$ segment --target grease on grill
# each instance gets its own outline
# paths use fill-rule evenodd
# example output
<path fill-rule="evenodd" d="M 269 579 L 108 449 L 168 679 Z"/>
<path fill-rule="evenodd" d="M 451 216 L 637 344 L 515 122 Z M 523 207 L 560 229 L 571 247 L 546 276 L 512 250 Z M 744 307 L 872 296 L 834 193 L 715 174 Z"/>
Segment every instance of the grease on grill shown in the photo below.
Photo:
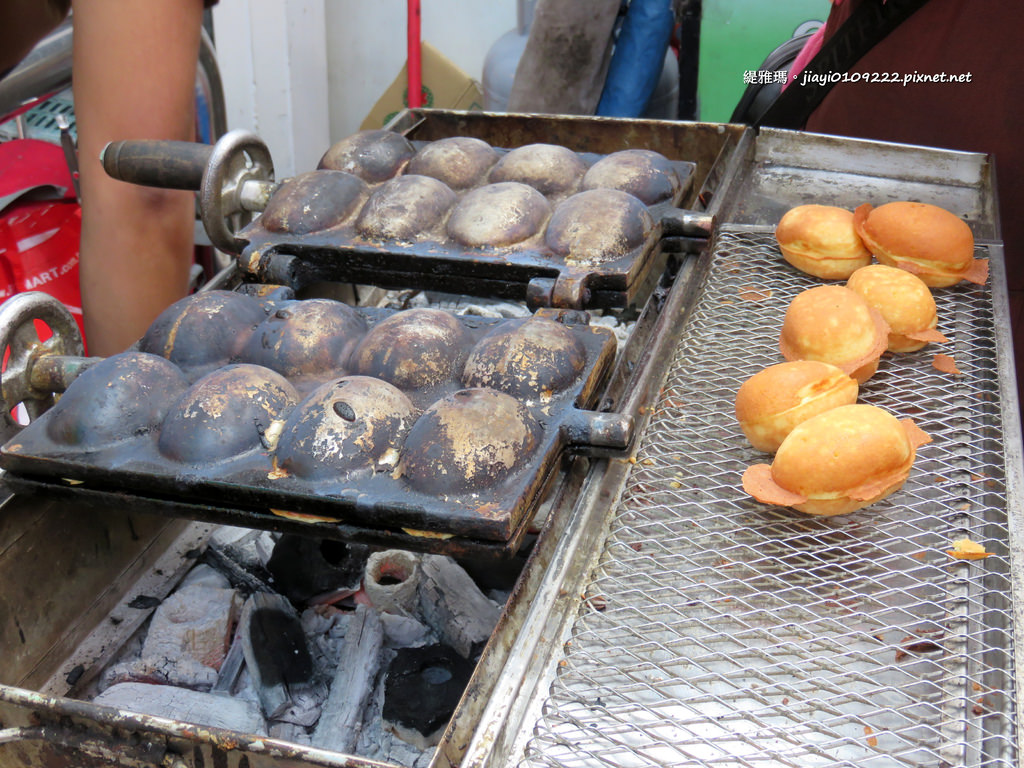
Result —
<path fill-rule="evenodd" d="M 273 196 L 261 216 L 262 225 L 269 231 L 301 235 L 333 227 L 343 223 L 362 207 L 369 191 L 367 184 L 357 176 L 349 172 L 324 169 L 300 174 L 285 182 Z"/>
<path fill-rule="evenodd" d="M 290 378 L 337 369 L 345 363 L 355 345 L 366 331 L 365 319 L 353 308 L 343 303 L 325 299 L 311 299 L 283 305 L 255 329 L 244 352 L 247 361 L 262 365 Z"/>
<path fill-rule="evenodd" d="M 390 179 L 402 171 L 415 153 L 415 147 L 403 136 L 391 131 L 381 129 L 361 131 L 334 144 L 321 159 L 317 169 L 347 171 L 372 184 Z"/>
<path fill-rule="evenodd" d="M 414 424 L 406 440 L 398 471 L 414 488 L 431 493 L 456 493 L 486 488 L 497 483 L 524 464 L 540 440 L 542 428 L 522 403 L 510 396 L 490 389 L 469 389 L 456 392 L 430 406 Z"/>
<path fill-rule="evenodd" d="M 563 146 L 548 144 L 530 144 L 510 151 L 491 169 L 490 182 L 517 182 L 531 186 L 545 196 L 559 197 L 571 194 L 576 191 L 587 169 L 586 163 L 576 153 Z"/>
<path fill-rule="evenodd" d="M 427 144 L 410 160 L 406 170 L 408 174 L 416 174 L 435 178 L 454 190 L 463 190 L 476 185 L 498 161 L 500 155 L 494 148 L 480 139 L 469 137 L 450 137 Z"/>
<path fill-rule="evenodd" d="M 550 205 L 545 197 L 533 187 L 517 182 L 502 182 L 476 188 L 465 195 L 456 205 L 450 216 L 447 229 L 449 235 L 457 242 L 468 247 L 501 247 L 519 244 L 541 233 L 551 213 Z"/>
<path fill-rule="evenodd" d="M 569 263 L 584 264 L 599 264 L 621 258 L 642 245 L 655 228 L 654 219 L 641 201 L 632 195 L 618 190 L 596 189 L 578 193 L 559 204 L 552 215 L 545 237 L 546 244 Z"/>
<path fill-rule="evenodd" d="M 207 463 L 220 461 L 265 447 L 265 434 L 278 419 L 298 402 L 299 395 L 289 381 L 279 374 L 261 366 L 249 364 L 234 364 L 211 372 L 192 385 L 174 405 L 163 422 L 157 443 L 160 451 L 166 457 L 186 463 Z"/>
<path fill-rule="evenodd" d="M 106 359 L 83 372 L 76 381 L 82 381 L 81 385 L 69 390 L 48 413 L 47 433 L 54 442 L 65 445 L 82 445 L 93 448 L 110 445 L 145 434 L 159 427 L 171 406 L 190 384 L 179 368 L 164 358 L 142 352 L 125 352 Z"/>
<path fill-rule="evenodd" d="M 370 239 L 410 241 L 430 234 L 444 219 L 456 200 L 455 193 L 441 181 L 427 176 L 415 175 L 403 175 L 385 182 L 373 192 L 356 220 L 356 231 L 362 236 Z"/>
<path fill-rule="evenodd" d="M 266 319 L 266 311 L 256 299 L 239 293 L 222 290 L 212 290 L 198 293 L 175 302 L 160 313 L 139 342 L 140 351 L 166 358 L 179 367 L 193 381 L 203 375 L 236 359 L 248 342 L 255 328 Z"/>
<path fill-rule="evenodd" d="M 355 470 L 380 470 L 393 468 L 403 441 L 417 414 L 417 410 L 403 392 L 384 381 L 364 376 L 352 376 L 322 385 L 293 410 L 285 421 L 277 446 L 277 456 L 280 467 L 299 477 L 318 480 L 338 477 Z"/>
<path fill-rule="evenodd" d="M 566 326 L 541 316 L 510 321 L 491 331 L 476 344 L 465 364 L 462 382 L 468 387 L 489 387 L 521 399 L 545 401 L 572 385 L 580 375 L 586 362 L 585 351 L 581 343 Z"/>
<path fill-rule="evenodd" d="M 421 308 L 404 311 L 382 321 L 367 333 L 353 353 L 350 364 L 354 372 L 382 379 L 402 389 L 418 389 L 437 385 L 460 376 L 471 339 L 464 325 L 454 316 L 439 309 Z"/>

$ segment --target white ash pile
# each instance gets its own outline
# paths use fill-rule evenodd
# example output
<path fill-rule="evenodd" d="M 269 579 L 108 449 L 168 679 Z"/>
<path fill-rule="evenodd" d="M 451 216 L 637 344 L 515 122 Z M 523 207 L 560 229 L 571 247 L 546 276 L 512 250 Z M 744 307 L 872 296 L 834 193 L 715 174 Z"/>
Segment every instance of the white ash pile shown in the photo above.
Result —
<path fill-rule="evenodd" d="M 362 545 L 225 527 L 216 530 L 202 560 L 155 610 L 150 620 L 100 677 L 95 703 L 202 725 L 225 728 L 408 766 L 426 766 L 472 674 L 477 658 L 495 626 L 507 592 L 493 589 L 486 595 L 465 569 L 449 557 L 394 550 L 373 551 Z M 504 588 L 510 590 L 515 573 L 509 573 Z"/>

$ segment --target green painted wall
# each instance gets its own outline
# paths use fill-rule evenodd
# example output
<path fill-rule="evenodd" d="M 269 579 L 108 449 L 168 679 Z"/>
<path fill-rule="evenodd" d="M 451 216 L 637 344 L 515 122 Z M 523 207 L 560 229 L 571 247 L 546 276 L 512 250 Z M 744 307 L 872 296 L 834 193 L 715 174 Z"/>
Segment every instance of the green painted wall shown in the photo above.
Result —
<path fill-rule="evenodd" d="M 745 87 L 744 72 L 757 69 L 772 50 L 789 38 L 800 24 L 808 20 L 824 21 L 832 4 L 829 0 L 703 0 L 698 80 L 699 120 L 713 122 L 727 122 Z"/>

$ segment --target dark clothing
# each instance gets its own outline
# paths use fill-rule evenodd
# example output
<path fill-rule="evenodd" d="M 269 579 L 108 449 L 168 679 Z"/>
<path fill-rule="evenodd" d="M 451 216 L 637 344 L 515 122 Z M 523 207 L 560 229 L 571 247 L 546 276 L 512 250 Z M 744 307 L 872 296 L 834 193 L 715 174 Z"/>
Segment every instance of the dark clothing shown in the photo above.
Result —
<path fill-rule="evenodd" d="M 943 72 L 956 75 L 970 73 L 970 83 L 899 83 L 865 82 L 836 84 L 807 122 L 808 131 L 993 154 L 995 158 L 996 178 L 1006 263 L 1019 392 L 1024 381 L 1024 216 L 1020 215 L 1024 202 L 1024 90 L 1020 77 L 1024 66 L 1024 45 L 1019 38 L 1024 28 L 1024 3 L 1001 0 L 931 0 L 868 52 L 851 71 L 860 73 L 927 74 Z M 833 9 L 827 22 L 826 40 L 860 3 L 880 0 L 847 0 Z"/>

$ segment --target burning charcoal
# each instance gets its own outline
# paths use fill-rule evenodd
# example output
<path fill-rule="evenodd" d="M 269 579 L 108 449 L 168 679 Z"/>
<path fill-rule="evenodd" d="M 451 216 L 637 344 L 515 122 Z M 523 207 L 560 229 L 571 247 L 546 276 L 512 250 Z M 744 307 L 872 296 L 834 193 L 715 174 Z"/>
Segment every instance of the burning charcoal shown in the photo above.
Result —
<path fill-rule="evenodd" d="M 217 682 L 217 673 L 227 653 L 233 624 L 238 614 L 238 597 L 236 591 L 196 584 L 180 588 L 164 600 L 154 614 L 138 660 L 112 666 L 105 674 L 105 682 L 144 681 L 208 690 Z"/>
<path fill-rule="evenodd" d="M 369 552 L 368 546 L 359 544 L 285 534 L 279 540 L 267 565 L 277 590 L 295 605 L 302 605 L 311 601 L 326 602 L 331 598 L 340 598 L 359 590 Z"/>
<path fill-rule="evenodd" d="M 415 149 L 410 141 L 400 134 L 389 130 L 378 129 L 360 131 L 332 145 L 320 160 L 317 168 L 345 171 L 356 175 L 371 184 L 390 179 L 402 171 L 415 153 Z"/>
<path fill-rule="evenodd" d="M 416 647 L 424 645 L 430 642 L 432 634 L 430 628 L 414 618 L 387 613 L 382 613 L 380 617 L 382 622 L 386 640 L 388 647 L 394 648 L 405 647 Z"/>
<path fill-rule="evenodd" d="M 94 704 L 210 727 L 221 728 L 259 736 L 266 736 L 266 726 L 255 702 L 209 693 L 205 693 L 171 686 L 127 682 L 112 686 L 93 699 Z"/>
<path fill-rule="evenodd" d="M 419 595 L 421 613 L 427 622 L 443 640 L 457 650 L 463 657 L 468 658 L 476 654 L 491 635 L 500 613 L 500 608 L 487 598 L 463 569 L 449 557 L 436 555 L 423 556 L 420 564 L 421 574 Z"/>
<path fill-rule="evenodd" d="M 300 618 L 314 664 L 316 680 L 329 679 L 333 677 L 341 647 L 344 641 L 345 627 L 352 614 L 335 609 L 330 606 L 315 606 L 302 611 Z"/>
<path fill-rule="evenodd" d="M 163 310 L 149 327 L 139 343 L 139 350 L 168 359 L 182 369 L 192 382 L 215 369 L 235 360 L 245 346 L 253 331 L 267 316 L 263 308 L 254 298 L 233 291 L 213 290 L 199 292 L 179 300 Z"/>
<path fill-rule="evenodd" d="M 327 694 L 326 688 L 321 686 L 322 690 L 311 690 L 307 692 L 292 696 L 290 705 L 276 717 L 275 722 L 289 723 L 307 728 L 316 724 L 321 716 L 322 704 Z"/>
<path fill-rule="evenodd" d="M 419 557 L 409 552 L 398 550 L 388 550 L 371 554 L 366 565 L 364 584 L 364 590 L 371 603 L 378 611 L 405 616 L 414 616 L 418 611 Z"/>
<path fill-rule="evenodd" d="M 349 754 L 356 744 L 361 726 L 361 715 L 372 693 L 376 676 L 380 665 L 383 642 L 383 628 L 377 613 L 364 605 L 359 605 L 349 622 L 335 677 L 331 685 L 329 696 L 323 707 L 321 716 L 312 737 L 312 744 L 323 749 Z"/>
<path fill-rule="evenodd" d="M 299 619 L 291 605 L 283 596 L 257 592 L 246 601 L 240 623 L 240 629 L 246 665 L 266 717 L 270 720 L 276 719 L 290 708 L 298 697 L 308 695 L 312 690 L 313 665 Z"/>
<path fill-rule="evenodd" d="M 230 526 L 220 526 L 214 530 L 209 539 L 205 556 L 206 561 L 216 570 L 224 574 L 232 584 L 247 594 L 258 591 L 274 591 L 267 585 L 271 577 L 265 566 L 276 544 L 275 535 L 267 531 Z"/>
<path fill-rule="evenodd" d="M 403 740 L 422 749 L 437 745 L 444 728 L 452 716 L 473 671 L 473 665 L 448 646 L 438 644 L 419 648 L 398 649 L 386 672 L 383 714 L 385 726 Z"/>
<path fill-rule="evenodd" d="M 586 363 L 586 351 L 581 341 L 571 329 L 561 323 L 543 317 L 531 317 L 505 321 L 486 334 L 473 348 L 465 364 L 462 383 L 469 387 L 489 387 L 521 399 L 545 402 L 572 385 L 579 377 Z"/>
<path fill-rule="evenodd" d="M 406 173 L 428 176 L 440 180 L 453 190 L 461 190 L 474 186 L 484 179 L 486 174 L 499 159 L 499 153 L 487 143 L 477 138 L 456 136 L 445 138 L 425 144 L 410 161 Z"/>
<path fill-rule="evenodd" d="M 249 570 L 222 550 L 211 546 L 207 548 L 203 558 L 215 569 L 220 572 L 228 579 L 231 584 L 246 594 L 257 592 L 270 592 L 275 591 L 267 584 L 271 576 L 261 567 L 256 573 Z"/>
<path fill-rule="evenodd" d="M 231 694 L 242 672 L 245 662 L 243 644 L 240 635 L 237 633 L 219 670 L 217 680 L 210 691 L 214 692 Z"/>
<path fill-rule="evenodd" d="M 239 604 L 237 593 L 231 589 L 193 585 L 178 589 L 164 601 L 154 614 L 143 649 L 143 657 L 169 656 L 180 648 L 201 664 L 218 670 L 226 655 L 230 640 L 231 630 L 238 616 Z"/>
<path fill-rule="evenodd" d="M 203 563 L 199 563 L 188 572 L 179 585 L 179 589 L 189 586 L 196 585 L 201 585 L 205 587 L 212 588 L 228 589 L 232 586 L 228 578 L 218 570 L 207 564 Z"/>

